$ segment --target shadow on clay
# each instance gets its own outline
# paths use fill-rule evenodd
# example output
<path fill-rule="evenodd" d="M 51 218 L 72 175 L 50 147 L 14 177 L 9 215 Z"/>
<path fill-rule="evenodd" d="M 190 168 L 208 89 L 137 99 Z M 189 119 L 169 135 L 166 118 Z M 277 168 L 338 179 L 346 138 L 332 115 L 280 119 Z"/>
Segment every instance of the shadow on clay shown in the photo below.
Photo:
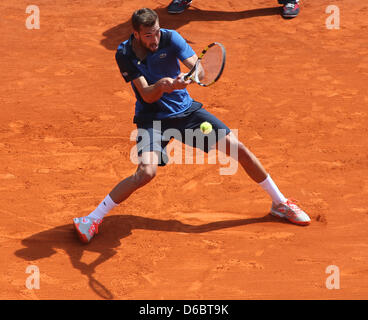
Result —
<path fill-rule="evenodd" d="M 256 9 L 239 11 L 223 11 L 201 10 L 191 6 L 190 8 L 180 15 L 180 17 L 168 13 L 166 7 L 159 7 L 155 9 L 160 19 L 160 26 L 163 28 L 172 29 L 176 30 L 189 23 L 195 21 L 234 21 L 263 16 L 280 15 L 281 11 L 281 6 Z M 119 44 L 123 41 L 127 40 L 132 32 L 131 21 L 129 20 L 111 28 L 103 32 L 104 39 L 100 40 L 100 44 L 109 50 L 116 50 Z M 190 43 L 193 42 L 186 40 Z"/>
<path fill-rule="evenodd" d="M 121 246 L 121 240 L 131 235 L 133 230 L 139 229 L 171 232 L 192 233 L 202 233 L 222 229 L 257 223 L 274 222 L 284 223 L 283 221 L 269 215 L 263 217 L 234 220 L 220 221 L 213 222 L 200 225 L 192 225 L 183 223 L 177 220 L 162 220 L 130 215 L 112 215 L 105 218 L 103 224 L 100 228 L 99 235 L 88 244 L 82 244 L 75 232 L 72 223 L 47 230 L 33 235 L 22 240 L 21 243 L 25 248 L 20 249 L 15 252 L 16 256 L 28 261 L 32 261 L 50 257 L 57 252 L 56 249 L 63 249 L 69 257 L 73 267 L 88 277 L 89 285 L 92 290 L 99 296 L 104 299 L 113 299 L 114 297 L 110 291 L 102 284 L 93 277 L 96 267 L 113 257 L 116 253 L 115 249 Z M 81 261 L 84 251 L 99 253 L 98 258 L 89 265 Z"/>

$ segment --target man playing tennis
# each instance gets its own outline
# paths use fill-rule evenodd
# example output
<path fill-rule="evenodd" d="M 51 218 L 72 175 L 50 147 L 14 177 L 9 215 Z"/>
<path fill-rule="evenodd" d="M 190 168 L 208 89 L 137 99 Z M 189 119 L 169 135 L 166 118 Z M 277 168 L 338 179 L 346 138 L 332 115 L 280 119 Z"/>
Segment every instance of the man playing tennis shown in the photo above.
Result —
<path fill-rule="evenodd" d="M 216 147 L 219 140 L 225 139 L 227 151 L 237 148 L 238 161 L 250 178 L 260 185 L 269 195 L 272 199 L 271 214 L 288 220 L 293 223 L 300 225 L 307 225 L 311 222 L 309 216 L 299 208 L 296 204 L 285 198 L 258 160 L 235 136 L 226 125 L 203 108 L 202 104 L 193 100 L 186 89 L 191 81 L 184 81 L 183 74 L 180 70 L 179 60 L 190 70 L 197 62 L 197 56 L 193 50 L 188 44 L 176 31 L 160 28 L 157 13 L 150 9 L 144 8 L 134 12 L 132 16 L 133 33 L 130 38 L 119 45 L 116 54 L 116 61 L 126 82 L 130 82 L 137 98 L 135 110 L 134 122 L 139 130 L 143 130 L 147 133 L 146 137 L 140 136 L 137 140 L 137 144 L 139 164 L 135 173 L 118 183 L 93 212 L 87 216 L 73 219 L 75 229 L 83 242 L 89 242 L 96 233 L 105 215 L 116 206 L 125 200 L 136 190 L 142 187 L 153 179 L 159 166 L 166 165 L 168 158 L 165 150 L 169 139 L 162 136 L 166 129 L 176 129 L 181 132 L 190 129 L 194 130 L 199 128 L 201 123 L 206 121 L 212 124 L 216 140 L 200 146 L 192 145 L 207 152 L 212 148 Z M 160 121 L 160 129 L 155 128 L 154 121 Z M 221 139 L 220 131 L 224 133 Z"/>

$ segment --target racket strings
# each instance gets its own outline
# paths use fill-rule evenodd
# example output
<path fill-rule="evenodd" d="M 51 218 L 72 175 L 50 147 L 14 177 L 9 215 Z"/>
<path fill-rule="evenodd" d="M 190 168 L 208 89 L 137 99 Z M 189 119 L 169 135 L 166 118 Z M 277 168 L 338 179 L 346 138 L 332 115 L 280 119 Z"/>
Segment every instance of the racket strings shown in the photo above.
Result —
<path fill-rule="evenodd" d="M 202 84 L 207 85 L 211 83 L 216 80 L 221 71 L 223 64 L 223 52 L 222 48 L 218 45 L 213 45 L 215 46 L 210 47 L 204 55 L 200 61 L 200 66 L 196 70 L 195 78 L 201 82 Z"/>

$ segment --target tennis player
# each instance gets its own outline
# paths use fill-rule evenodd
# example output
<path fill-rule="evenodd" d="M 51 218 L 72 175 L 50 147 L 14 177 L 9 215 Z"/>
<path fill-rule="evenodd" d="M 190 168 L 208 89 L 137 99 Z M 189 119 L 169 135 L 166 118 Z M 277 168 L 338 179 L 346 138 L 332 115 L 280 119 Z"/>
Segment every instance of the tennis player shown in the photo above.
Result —
<path fill-rule="evenodd" d="M 232 156 L 230 150 L 236 149 L 237 159 L 241 166 L 253 181 L 257 183 L 268 193 L 272 200 L 271 215 L 286 219 L 295 224 L 308 225 L 311 219 L 295 203 L 284 197 L 270 176 L 265 170 L 255 155 L 244 146 L 224 123 L 203 108 L 201 103 L 194 101 L 185 88 L 191 83 L 183 80 L 183 74 L 180 70 L 179 60 L 189 69 L 193 68 L 198 56 L 177 31 L 160 28 L 157 12 L 147 8 L 143 8 L 134 12 L 132 16 L 133 33 L 130 38 L 119 45 L 116 54 L 116 60 L 122 75 L 126 82 L 130 82 L 136 96 L 135 115 L 133 120 L 139 130 L 144 130 L 145 135 L 137 135 L 137 146 L 139 163 L 136 172 L 118 183 L 96 208 L 87 216 L 73 219 L 75 229 L 83 242 L 89 242 L 96 233 L 105 215 L 116 206 L 127 199 L 133 192 L 142 187 L 154 178 L 159 166 L 164 166 L 168 160 L 166 152 L 166 147 L 169 141 L 163 134 L 167 129 L 176 129 L 185 136 L 184 131 L 190 129 L 194 130 L 199 128 L 201 123 L 206 121 L 212 124 L 216 139 L 199 146 L 194 143 L 194 147 L 199 148 L 206 152 L 218 146 L 220 140 L 225 141 L 228 155 Z M 154 122 L 160 121 L 160 129 L 155 128 Z"/>

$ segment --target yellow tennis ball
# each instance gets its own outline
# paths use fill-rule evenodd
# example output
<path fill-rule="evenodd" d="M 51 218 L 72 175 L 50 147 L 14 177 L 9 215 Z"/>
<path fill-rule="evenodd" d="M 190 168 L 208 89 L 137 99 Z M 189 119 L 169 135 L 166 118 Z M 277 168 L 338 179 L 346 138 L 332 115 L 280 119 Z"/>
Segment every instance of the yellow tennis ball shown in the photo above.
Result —
<path fill-rule="evenodd" d="M 208 134 L 212 131 L 212 127 L 211 123 L 210 123 L 206 121 L 206 122 L 201 123 L 200 128 L 200 129 L 204 134 Z"/>

